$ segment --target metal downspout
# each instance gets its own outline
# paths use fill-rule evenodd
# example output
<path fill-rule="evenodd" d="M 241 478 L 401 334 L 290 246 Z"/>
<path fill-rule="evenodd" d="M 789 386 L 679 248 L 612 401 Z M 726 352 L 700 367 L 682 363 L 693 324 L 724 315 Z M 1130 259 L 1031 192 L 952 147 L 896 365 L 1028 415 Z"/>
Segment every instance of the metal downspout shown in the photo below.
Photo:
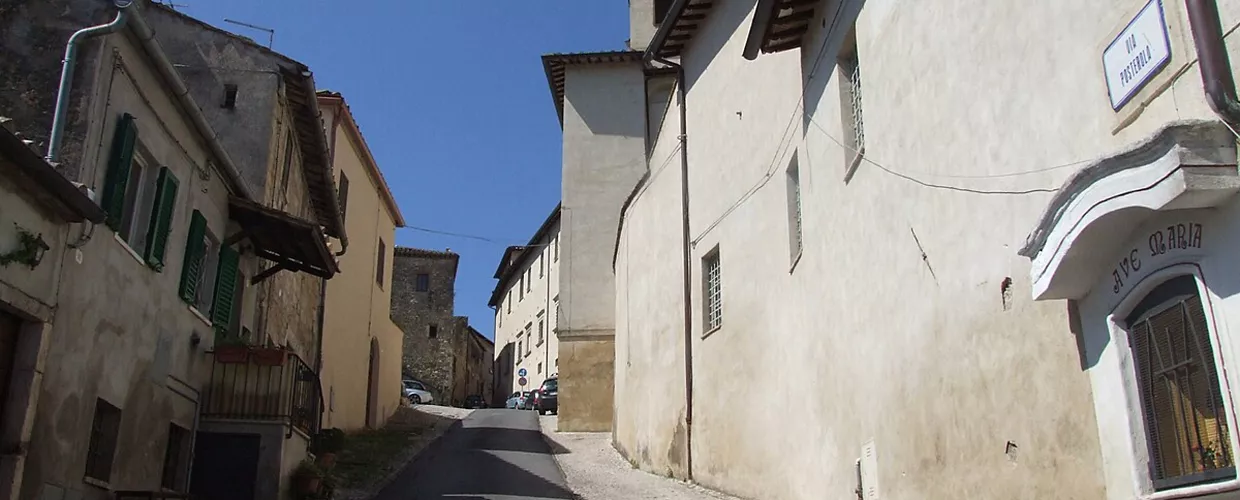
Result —
<path fill-rule="evenodd" d="M 316 338 L 315 371 L 318 381 L 319 389 L 316 396 L 318 409 L 315 430 L 318 431 L 322 429 L 323 412 L 327 409 L 322 400 L 322 386 L 323 350 L 327 284 L 328 280 L 324 278 L 320 278 L 321 285 L 320 288 L 320 305 L 318 309 L 316 323 Z"/>
<path fill-rule="evenodd" d="M 117 0 L 113 3 L 119 10 L 114 20 L 106 24 L 93 26 L 81 29 L 72 34 L 67 43 L 62 64 L 62 70 L 54 112 L 52 128 L 49 136 L 47 152 L 45 158 L 48 162 L 54 164 L 58 162 L 59 156 L 59 150 L 63 141 L 75 65 L 78 48 L 81 43 L 90 38 L 115 32 L 123 27 L 129 19 L 129 9 L 132 5 L 132 0 Z"/>
<path fill-rule="evenodd" d="M 1224 39 L 1216 0 L 1185 0 L 1186 9 L 1199 63 L 1203 86 L 1211 108 L 1219 117 L 1235 131 L 1240 125 L 1240 104 L 1237 100 L 1235 84 Z"/>
<path fill-rule="evenodd" d="M 689 209 L 690 205 L 688 175 L 687 130 L 687 113 L 684 69 L 681 65 L 658 57 L 648 59 L 676 68 L 677 77 L 677 96 L 679 100 L 681 179 L 681 214 L 683 291 L 682 296 L 684 308 L 684 350 L 685 354 L 684 369 L 686 402 L 685 421 L 686 472 L 688 480 L 693 480 L 692 455 L 693 391 L 693 357 L 691 263 L 691 250 Z"/>

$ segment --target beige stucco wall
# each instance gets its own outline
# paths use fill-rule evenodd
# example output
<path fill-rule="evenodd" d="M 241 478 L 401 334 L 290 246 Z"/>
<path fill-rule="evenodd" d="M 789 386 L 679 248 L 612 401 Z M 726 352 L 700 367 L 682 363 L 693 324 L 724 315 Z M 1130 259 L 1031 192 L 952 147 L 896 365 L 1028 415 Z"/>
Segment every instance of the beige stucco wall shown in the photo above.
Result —
<path fill-rule="evenodd" d="M 340 258 L 341 273 L 328 282 L 324 324 L 322 385 L 329 404 L 324 416 L 324 426 L 349 430 L 381 425 L 400 403 L 401 332 L 390 319 L 391 285 L 395 226 L 394 217 L 381 201 L 380 190 L 384 189 L 366 170 L 361 142 L 336 114 L 344 112 L 340 107 L 325 105 L 323 109 L 328 138 L 334 140 L 334 166 L 337 186 L 343 173 L 350 180 L 345 223 L 349 241 L 348 250 Z M 366 422 L 366 406 L 371 394 L 368 386 L 370 353 L 372 338 L 377 343 L 379 375 L 373 395 L 375 407 L 371 422 Z M 375 281 L 380 238 L 384 243 L 384 280 L 381 286 Z"/>
<path fill-rule="evenodd" d="M 196 209 L 205 213 L 210 231 L 218 237 L 232 232 L 226 226 L 228 193 L 220 173 L 207 165 L 215 161 L 136 45 L 125 33 L 104 37 L 101 49 L 109 63 L 99 66 L 95 79 L 112 82 L 106 93 L 89 102 L 86 150 L 80 181 L 100 191 L 117 119 L 123 111 L 136 115 L 140 141 L 158 165 L 167 165 L 181 181 L 163 272 L 152 271 L 107 227 L 99 224 L 80 251 L 67 250 L 64 268 L 58 279 L 60 291 L 32 436 L 21 498 L 30 499 L 66 491 L 93 498 L 102 491 L 82 480 L 96 398 L 103 398 L 123 411 L 110 487 L 117 489 L 158 490 L 169 421 L 190 430 L 194 427 L 197 394 L 211 362 L 205 352 L 213 346 L 212 327 L 179 298 L 178 289 L 191 211 Z M 243 258 L 242 268 L 249 274 L 254 270 L 251 258 Z M 252 327 L 251 316 L 243 316 L 243 323 Z"/>
<path fill-rule="evenodd" d="M 503 399 L 510 393 L 520 390 L 530 391 L 538 388 L 546 378 L 558 373 L 560 343 L 555 330 L 562 311 L 558 311 L 561 269 L 559 227 L 558 221 L 527 251 L 522 260 L 514 265 L 511 279 L 500 301 L 495 326 L 495 348 L 490 354 L 498 359 L 505 345 L 512 344 L 513 360 L 511 387 L 498 387 L 496 391 L 505 392 Z M 538 325 L 540 318 L 545 322 L 544 341 L 538 342 Z M 521 368 L 526 369 L 527 384 L 522 388 L 518 383 L 520 378 L 517 374 Z M 522 276 L 530 276 L 529 291 L 521 294 Z M 530 324 L 532 342 L 526 342 L 525 327 Z M 522 351 L 517 353 L 518 339 L 522 339 Z M 541 264 L 543 272 L 539 272 Z"/>
<path fill-rule="evenodd" d="M 982 194 L 918 185 L 864 162 L 846 183 L 838 88 L 831 53 L 812 75 L 823 35 L 821 11 L 802 50 L 762 55 L 753 62 L 740 57 L 754 4 L 718 2 L 683 58 L 689 82 L 687 130 L 691 205 L 694 388 L 692 438 L 693 478 L 703 484 L 753 498 L 851 498 L 863 444 L 873 441 L 881 498 L 1119 498 L 1130 492 L 1104 492 L 1103 464 L 1094 399 L 1062 301 L 1031 302 L 1028 259 L 1016 255 L 1052 194 Z M 1129 2 L 971 3 L 868 0 L 856 26 L 862 73 L 867 157 L 889 169 L 933 184 L 989 191 L 1054 190 L 1075 171 L 1072 167 L 1012 175 L 1101 157 L 1139 140 L 1174 118 L 1211 118 L 1194 65 L 1160 94 L 1148 89 L 1133 102 L 1151 101 L 1133 124 L 1111 134 L 1133 107 L 1111 111 L 1099 62 L 1102 49 L 1142 5 Z M 683 370 L 678 231 L 679 161 L 675 158 L 628 210 L 617 267 L 617 400 L 646 394 L 661 411 L 617 404 L 616 446 L 646 470 L 676 471 L 677 430 L 683 422 Z M 701 258 L 718 245 L 723 266 L 723 328 L 703 338 Z M 790 257 L 786 170 L 795 153 L 800 170 L 805 251 L 794 268 Z M 1161 77 L 1167 79 L 1193 60 L 1181 3 L 1165 2 L 1174 55 Z M 650 163 L 653 170 L 669 157 L 679 124 L 667 119 Z M 1224 31 L 1240 22 L 1240 2 L 1222 1 Z M 1020 450 L 1013 459 L 1004 453 L 1009 440 Z M 1010 278 L 1012 292 L 1005 302 L 1001 284 Z M 826 49 L 833 54 L 843 34 L 838 32 Z"/>

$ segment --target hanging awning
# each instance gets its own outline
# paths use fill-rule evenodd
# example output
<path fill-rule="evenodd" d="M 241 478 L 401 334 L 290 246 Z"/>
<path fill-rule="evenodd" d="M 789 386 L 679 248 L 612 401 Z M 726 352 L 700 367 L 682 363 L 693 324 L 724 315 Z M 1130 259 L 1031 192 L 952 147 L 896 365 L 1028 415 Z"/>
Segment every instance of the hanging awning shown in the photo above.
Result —
<path fill-rule="evenodd" d="M 1030 259 L 1033 298 L 1037 300 L 1078 299 L 1088 295 L 1103 272 L 1109 269 L 1134 230 L 1161 212 L 1218 207 L 1229 201 L 1240 188 L 1235 137 L 1222 122 L 1196 120 L 1171 123 L 1124 151 L 1095 161 L 1072 176 L 1053 197 L 1019 254 Z"/>
<path fill-rule="evenodd" d="M 339 268 L 327 245 L 327 241 L 322 229 L 316 224 L 238 197 L 229 197 L 229 217 L 241 227 L 240 233 L 230 236 L 227 245 L 247 238 L 253 244 L 256 255 L 278 264 L 266 272 L 254 277 L 252 281 L 257 282 L 281 270 L 302 272 L 328 279 L 338 272 Z"/>

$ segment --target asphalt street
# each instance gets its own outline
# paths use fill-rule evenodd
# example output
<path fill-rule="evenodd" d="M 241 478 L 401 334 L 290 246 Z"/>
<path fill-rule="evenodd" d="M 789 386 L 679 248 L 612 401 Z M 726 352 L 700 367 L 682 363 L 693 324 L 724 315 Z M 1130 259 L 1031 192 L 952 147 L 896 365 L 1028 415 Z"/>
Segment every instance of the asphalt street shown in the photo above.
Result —
<path fill-rule="evenodd" d="M 500 409 L 481 409 L 473 412 L 461 422 L 459 427 L 451 429 L 422 453 L 386 487 L 373 500 L 476 499 L 499 500 L 534 499 L 577 499 L 566 485 L 564 476 L 552 455 L 552 449 L 542 437 L 536 412 L 530 411 Z"/>

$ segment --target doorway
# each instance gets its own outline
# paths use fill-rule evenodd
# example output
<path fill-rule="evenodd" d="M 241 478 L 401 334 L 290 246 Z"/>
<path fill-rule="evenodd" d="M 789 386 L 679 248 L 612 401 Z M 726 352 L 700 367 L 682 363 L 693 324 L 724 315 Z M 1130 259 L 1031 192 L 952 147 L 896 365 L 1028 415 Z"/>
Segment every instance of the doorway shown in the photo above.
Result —
<path fill-rule="evenodd" d="M 380 379 L 379 371 L 380 365 L 380 354 L 379 345 L 376 339 L 372 337 L 370 345 L 367 386 L 366 414 L 365 421 L 366 427 L 375 428 L 379 426 L 379 412 L 377 407 L 378 401 L 378 383 Z"/>
<path fill-rule="evenodd" d="M 191 492 L 196 500 L 255 500 L 261 436 L 256 434 L 239 434 L 199 432 L 195 446 L 191 478 Z"/>

